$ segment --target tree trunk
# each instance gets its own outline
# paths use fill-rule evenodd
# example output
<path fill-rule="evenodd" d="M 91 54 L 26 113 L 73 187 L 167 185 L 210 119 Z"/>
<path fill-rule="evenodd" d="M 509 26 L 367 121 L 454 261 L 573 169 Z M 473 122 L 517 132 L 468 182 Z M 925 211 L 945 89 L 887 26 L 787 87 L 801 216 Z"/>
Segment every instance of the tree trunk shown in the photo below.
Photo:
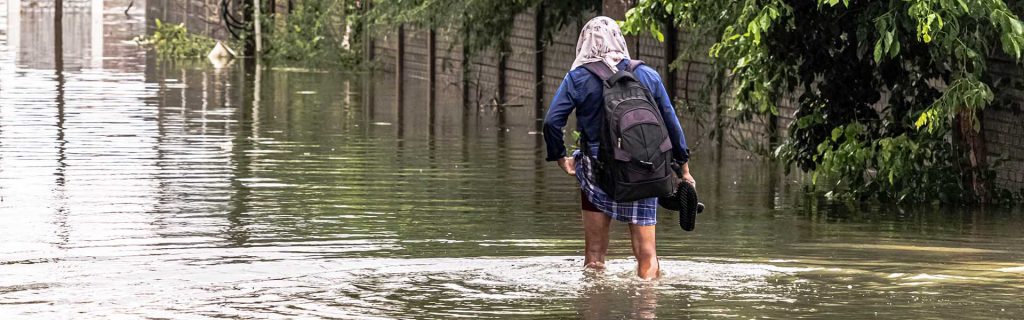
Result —
<path fill-rule="evenodd" d="M 262 0 L 253 0 L 253 11 L 254 19 L 253 17 L 255 40 L 255 55 L 258 59 L 260 57 L 262 50 L 262 43 L 261 20 L 261 4 Z"/>
<path fill-rule="evenodd" d="M 989 182 L 986 178 L 984 170 L 987 170 L 987 154 L 982 121 L 976 129 L 973 122 L 974 118 L 969 111 L 965 111 L 958 114 L 955 119 L 954 137 L 959 149 L 963 155 L 961 158 L 963 183 L 968 189 L 979 201 L 984 203 L 990 201 Z M 977 116 L 980 120 L 983 115 L 981 111 L 977 111 Z"/>
<path fill-rule="evenodd" d="M 253 0 L 243 0 L 243 18 L 244 22 L 250 23 L 254 23 L 254 10 L 253 12 L 254 5 Z M 247 34 L 246 42 L 244 48 L 244 56 L 251 57 L 255 56 L 256 48 L 254 38 L 252 33 Z M 247 33 L 255 29 L 246 30 Z"/>

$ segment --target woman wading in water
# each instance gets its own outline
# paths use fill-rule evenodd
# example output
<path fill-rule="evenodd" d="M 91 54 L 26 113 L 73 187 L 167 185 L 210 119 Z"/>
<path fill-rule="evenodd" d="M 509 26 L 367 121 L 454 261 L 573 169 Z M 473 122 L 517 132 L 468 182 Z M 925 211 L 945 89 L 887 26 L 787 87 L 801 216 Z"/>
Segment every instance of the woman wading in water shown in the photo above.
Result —
<path fill-rule="evenodd" d="M 655 243 L 656 210 L 658 205 L 656 197 L 627 202 L 617 202 L 600 188 L 592 169 L 598 155 L 600 131 L 605 118 L 604 109 L 603 83 L 600 77 L 583 66 L 597 62 L 605 65 L 613 73 L 630 68 L 630 58 L 625 41 L 616 22 L 608 17 L 596 17 L 588 22 L 581 31 L 576 49 L 575 61 L 556 92 L 545 118 L 544 131 L 547 153 L 547 161 L 557 161 L 559 166 L 568 174 L 577 178 L 581 186 L 582 220 L 585 231 L 585 268 L 599 270 L 604 268 L 609 241 L 609 228 L 612 219 L 628 223 L 632 244 L 632 251 L 638 263 L 637 274 L 642 279 L 656 278 L 660 272 Z M 649 92 L 661 114 L 665 129 L 671 141 L 673 160 L 680 164 L 682 181 L 696 185 L 687 167 L 689 153 L 682 130 L 668 95 L 659 75 L 654 69 L 640 64 L 633 71 L 634 76 Z M 571 157 L 566 157 L 562 130 L 574 109 L 582 136 L 579 146 L 589 149 L 586 153 L 576 150 Z"/>

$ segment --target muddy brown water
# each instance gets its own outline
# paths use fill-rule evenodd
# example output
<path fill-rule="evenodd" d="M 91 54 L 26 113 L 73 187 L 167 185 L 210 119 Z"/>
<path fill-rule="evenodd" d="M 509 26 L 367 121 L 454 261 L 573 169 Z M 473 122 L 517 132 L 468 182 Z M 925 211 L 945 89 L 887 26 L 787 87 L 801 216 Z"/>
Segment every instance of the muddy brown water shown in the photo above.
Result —
<path fill-rule="evenodd" d="M 20 47 L 12 47 L 8 28 L 0 39 L 0 310 L 4 318 L 345 318 L 749 318 L 1024 319 L 1024 218 L 1019 210 L 907 208 L 838 204 L 803 195 L 800 185 L 777 165 L 749 159 L 745 153 L 705 144 L 695 150 L 692 168 L 708 210 L 699 217 L 696 232 L 683 233 L 670 212 L 659 214 L 658 247 L 665 275 L 659 281 L 645 282 L 634 279 L 625 227 L 615 224 L 609 271 L 589 274 L 580 270 L 582 241 L 575 182 L 543 159 L 543 143 L 529 108 L 464 107 L 442 91 L 436 107 L 426 107 L 424 90 L 410 87 L 401 106 L 394 101 L 394 76 L 311 71 L 265 66 L 247 69 L 242 62 L 217 70 L 204 63 L 162 63 L 126 40 L 145 29 L 141 18 L 126 20 L 113 8 L 104 17 L 103 60 L 68 50 L 58 72 L 44 14 L 21 16 Z M 69 31 L 65 39 L 85 36 Z"/>

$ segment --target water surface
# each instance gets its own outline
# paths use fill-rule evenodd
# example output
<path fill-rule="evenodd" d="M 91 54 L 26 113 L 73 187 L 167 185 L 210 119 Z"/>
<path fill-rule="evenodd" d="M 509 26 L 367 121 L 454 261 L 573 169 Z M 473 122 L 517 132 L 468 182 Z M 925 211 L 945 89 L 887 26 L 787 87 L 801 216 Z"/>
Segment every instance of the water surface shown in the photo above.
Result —
<path fill-rule="evenodd" d="M 115 7 L 104 14 L 103 59 L 72 50 L 61 60 L 45 49 L 54 45 L 45 13 L 21 16 L 20 49 L 0 38 L 0 275 L 0 313 L 6 318 L 104 318 L 123 315 L 142 318 L 435 318 L 476 317 L 575 318 L 941 318 L 1024 318 L 1024 219 L 1018 210 L 946 210 L 833 204 L 803 194 L 799 185 L 778 166 L 749 158 L 745 153 L 701 142 L 691 166 L 709 211 L 699 217 L 696 232 L 683 233 L 671 212 L 659 214 L 658 247 L 665 275 L 655 282 L 637 281 L 633 275 L 626 229 L 617 223 L 613 229 L 612 258 L 605 273 L 582 272 L 582 231 L 578 218 L 578 195 L 574 181 L 543 160 L 543 143 L 532 107 L 466 107 L 446 88 L 432 107 L 415 78 L 408 81 L 403 100 L 396 99 L 394 75 L 310 71 L 239 63 L 217 70 L 204 63 L 162 63 L 126 40 L 145 30 L 141 16 L 127 20 Z M 688 123 L 690 137 L 699 137 L 699 129 Z M 68 30 L 67 39 L 86 37 Z"/>

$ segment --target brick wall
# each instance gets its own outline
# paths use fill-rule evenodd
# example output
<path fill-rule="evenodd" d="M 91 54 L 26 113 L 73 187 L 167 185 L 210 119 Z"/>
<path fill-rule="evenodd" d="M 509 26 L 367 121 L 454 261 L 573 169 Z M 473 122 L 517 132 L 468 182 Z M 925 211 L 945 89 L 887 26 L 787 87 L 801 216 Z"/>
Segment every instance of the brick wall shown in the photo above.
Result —
<path fill-rule="evenodd" d="M 1017 90 L 1010 90 L 1009 96 L 1005 97 L 985 111 L 983 124 L 990 161 L 994 161 L 1001 158 L 1006 160 L 997 169 L 996 186 L 1016 190 L 1024 189 L 1024 111 L 1024 94 L 1019 83 L 1024 82 L 1024 68 L 1006 59 L 993 59 L 990 63 L 990 69 L 997 79 L 1007 80 L 1004 85 L 1012 85 Z"/>
<path fill-rule="evenodd" d="M 461 87 L 462 88 L 463 75 L 462 64 L 464 58 L 462 54 L 462 46 L 457 36 L 454 32 L 449 32 L 437 31 L 435 37 L 435 47 L 437 51 L 435 58 L 436 68 L 438 74 L 434 75 L 439 87 L 438 90 L 445 93 L 452 101 L 457 101 L 461 104 L 463 100 Z"/>
<path fill-rule="evenodd" d="M 429 63 L 428 56 L 428 30 L 417 28 L 407 27 L 404 33 L 404 41 L 405 45 L 404 56 L 405 77 L 413 81 L 425 81 L 428 77 L 428 67 Z"/>
<path fill-rule="evenodd" d="M 561 83 L 575 58 L 575 47 L 582 24 L 572 24 L 555 32 L 552 43 L 546 44 L 543 57 L 544 61 L 543 80 L 543 110 L 550 104 L 552 95 L 557 89 Z"/>
<path fill-rule="evenodd" d="M 665 43 L 661 42 L 645 33 L 639 36 L 639 45 L 637 51 L 630 54 L 636 59 L 643 60 L 645 64 L 657 70 L 663 77 L 667 77 L 668 72 L 665 54 Z"/>

